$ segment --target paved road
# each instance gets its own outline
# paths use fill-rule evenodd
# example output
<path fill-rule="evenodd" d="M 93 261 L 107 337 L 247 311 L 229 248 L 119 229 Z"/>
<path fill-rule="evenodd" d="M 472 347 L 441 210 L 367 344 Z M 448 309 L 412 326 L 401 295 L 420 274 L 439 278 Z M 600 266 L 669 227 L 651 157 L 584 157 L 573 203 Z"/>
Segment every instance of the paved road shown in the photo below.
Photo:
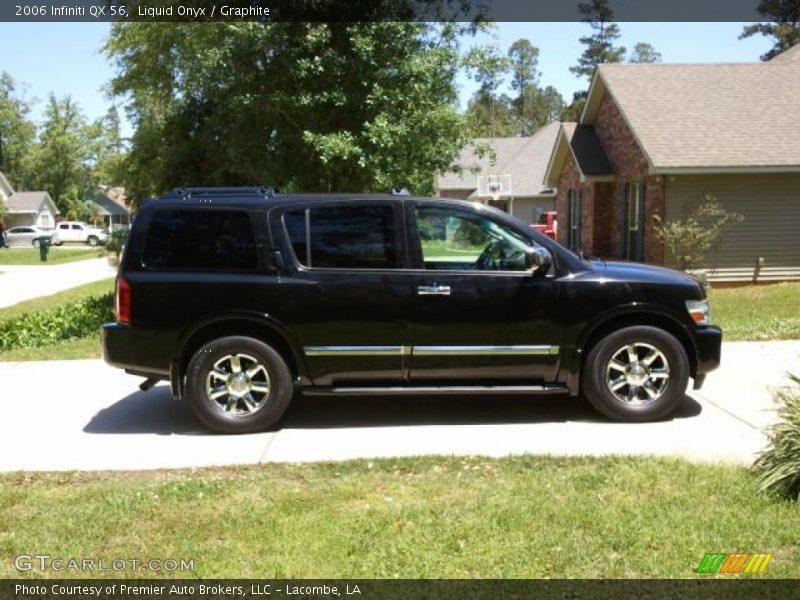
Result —
<path fill-rule="evenodd" d="M 0 308 L 12 305 L 29 299 L 53 294 L 63 290 L 111 277 L 116 274 L 116 269 L 109 267 L 107 259 L 103 257 L 72 262 L 63 264 L 26 266 L 16 265 L 0 265 Z M 15 250 L 1 250 L 5 252 L 12 252 Z"/>
<path fill-rule="evenodd" d="M 787 383 L 784 372 L 797 369 L 800 347 L 799 342 L 725 343 L 723 349 L 723 369 L 711 375 L 702 393 L 690 391 L 673 419 L 653 424 L 621 424 L 605 421 L 582 403 L 565 397 L 521 398 L 517 397 L 447 398 L 436 397 L 390 398 L 297 398 L 279 431 L 239 436 L 213 435 L 200 428 L 185 403 L 172 401 L 164 384 L 144 394 L 136 389 L 139 381 L 96 360 L 0 364 L 0 437 L 4 451 L 0 453 L 0 471 L 43 470 L 143 469 L 291 461 L 308 461 L 430 454 L 450 455 L 475 454 L 494 456 L 522 453 L 565 455 L 595 455 L 618 454 L 682 456 L 693 460 L 749 463 L 766 442 L 761 428 L 774 419 L 770 387 Z"/>

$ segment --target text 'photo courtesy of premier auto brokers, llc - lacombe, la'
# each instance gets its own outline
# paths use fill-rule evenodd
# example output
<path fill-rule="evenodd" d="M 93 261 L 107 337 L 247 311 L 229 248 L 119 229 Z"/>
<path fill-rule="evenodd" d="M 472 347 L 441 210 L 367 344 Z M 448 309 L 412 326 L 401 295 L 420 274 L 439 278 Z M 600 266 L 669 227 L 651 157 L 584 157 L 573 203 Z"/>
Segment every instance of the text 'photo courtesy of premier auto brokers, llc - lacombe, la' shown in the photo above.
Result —
<path fill-rule="evenodd" d="M 266 584 L 245 584 L 239 585 L 194 583 L 190 584 L 143 584 L 113 583 L 88 585 L 82 584 L 25 584 L 17 583 L 15 587 L 15 594 L 19 596 L 52 595 L 72 598 L 81 597 L 91 597 L 100 598 L 110 596 L 151 597 L 176 596 L 192 597 L 196 595 L 205 596 L 268 596 L 274 593 L 290 596 L 360 596 L 362 592 L 358 584 L 352 583 L 343 586 L 327 584 L 300 585 L 287 583 L 278 585 Z"/>

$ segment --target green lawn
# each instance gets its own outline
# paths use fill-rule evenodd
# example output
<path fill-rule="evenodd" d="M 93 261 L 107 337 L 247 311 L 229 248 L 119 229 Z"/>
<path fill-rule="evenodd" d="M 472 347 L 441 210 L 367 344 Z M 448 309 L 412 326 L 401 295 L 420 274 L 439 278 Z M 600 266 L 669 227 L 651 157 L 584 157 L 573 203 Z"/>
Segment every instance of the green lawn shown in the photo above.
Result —
<path fill-rule="evenodd" d="M 111 560 L 116 557 L 194 559 L 196 577 L 367 578 L 696 577 L 694 570 L 706 552 L 750 551 L 775 554 L 763 577 L 800 578 L 800 511 L 797 506 L 756 493 L 752 476 L 743 468 L 694 464 L 675 459 L 611 458 L 559 458 L 523 456 L 503 459 L 436 457 L 307 464 L 286 464 L 163 472 L 42 474 L 26 473 L 0 475 L 0 577 L 36 575 L 15 572 L 10 557 L 33 552 Z"/>
<path fill-rule="evenodd" d="M 800 281 L 773 284 L 722 289 L 712 289 L 710 293 L 712 322 L 723 327 L 724 339 L 728 341 L 741 340 L 765 340 L 800 339 Z"/>
<path fill-rule="evenodd" d="M 104 256 L 104 250 L 96 248 L 81 247 L 77 248 L 69 247 L 51 247 L 47 261 L 43 263 L 40 259 L 40 252 L 38 248 L 14 248 L 0 249 L 0 265 L 41 265 L 60 264 Z"/>
<path fill-rule="evenodd" d="M 0 352 L 0 362 L 97 358 L 101 356 L 100 334 L 98 324 L 98 332 L 88 337 L 61 341 L 35 348 L 23 348 Z M 66 290 L 53 295 L 30 300 L 5 308 L 0 308 L 0 321 L 18 317 L 24 314 L 71 303 L 92 296 L 100 296 L 114 291 L 114 279 L 110 278 Z"/>

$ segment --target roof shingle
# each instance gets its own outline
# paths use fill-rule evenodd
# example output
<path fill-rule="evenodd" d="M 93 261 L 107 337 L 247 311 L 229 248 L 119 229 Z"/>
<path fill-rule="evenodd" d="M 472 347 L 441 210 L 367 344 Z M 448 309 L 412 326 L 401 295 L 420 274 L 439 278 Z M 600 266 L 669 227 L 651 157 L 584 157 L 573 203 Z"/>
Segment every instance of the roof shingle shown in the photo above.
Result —
<path fill-rule="evenodd" d="M 800 94 L 800 62 L 775 60 L 764 63 L 724 64 L 605 64 L 598 67 L 598 76 L 619 106 L 655 169 L 686 168 L 780 168 L 800 166 L 800 128 L 797 123 Z M 594 123 L 591 116 L 584 115 L 586 125 Z"/>
<path fill-rule="evenodd" d="M 449 172 L 436 177 L 436 188 L 443 190 L 465 190 L 469 192 L 468 196 L 475 195 L 478 186 L 477 179 L 478 175 L 499 174 L 511 174 L 513 196 L 519 197 L 543 195 L 552 193 L 543 182 L 545 172 L 560 127 L 559 123 L 551 123 L 536 132 L 533 136 L 509 138 L 478 138 L 470 145 L 464 148 L 457 162 L 464 169 L 461 173 Z M 479 144 L 485 144 L 494 148 L 496 163 L 491 165 L 489 156 L 477 157 L 474 147 Z M 479 170 L 473 173 L 471 169 Z"/>

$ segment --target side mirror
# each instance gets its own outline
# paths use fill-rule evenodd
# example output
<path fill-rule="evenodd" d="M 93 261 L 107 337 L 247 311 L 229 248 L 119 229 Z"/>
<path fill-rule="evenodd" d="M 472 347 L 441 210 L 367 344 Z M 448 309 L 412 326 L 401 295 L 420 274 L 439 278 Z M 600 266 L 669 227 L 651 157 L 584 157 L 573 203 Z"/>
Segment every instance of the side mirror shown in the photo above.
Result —
<path fill-rule="evenodd" d="M 534 272 L 543 271 L 547 271 L 551 264 L 551 257 L 550 253 L 546 248 L 539 246 L 532 247 L 529 247 L 526 251 L 526 267 Z"/>

